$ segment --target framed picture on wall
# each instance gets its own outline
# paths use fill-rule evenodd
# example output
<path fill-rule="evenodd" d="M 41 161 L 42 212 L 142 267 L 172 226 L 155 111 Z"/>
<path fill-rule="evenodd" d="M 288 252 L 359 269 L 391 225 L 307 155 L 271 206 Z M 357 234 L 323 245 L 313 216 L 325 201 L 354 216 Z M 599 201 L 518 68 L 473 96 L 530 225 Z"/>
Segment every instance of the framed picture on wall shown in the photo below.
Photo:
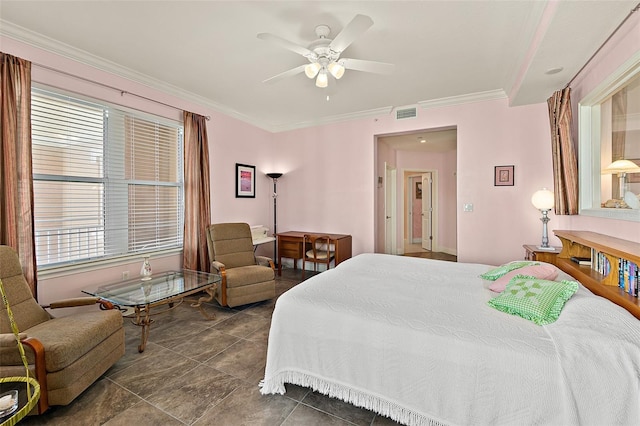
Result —
<path fill-rule="evenodd" d="M 255 198 L 255 166 L 236 163 L 236 198 Z"/>
<path fill-rule="evenodd" d="M 416 192 L 415 190 L 416 195 L 416 199 L 422 199 L 422 182 L 416 182 Z"/>
<path fill-rule="evenodd" d="M 509 165 L 507 166 L 495 166 L 494 177 L 494 186 L 514 186 L 514 165 Z"/>

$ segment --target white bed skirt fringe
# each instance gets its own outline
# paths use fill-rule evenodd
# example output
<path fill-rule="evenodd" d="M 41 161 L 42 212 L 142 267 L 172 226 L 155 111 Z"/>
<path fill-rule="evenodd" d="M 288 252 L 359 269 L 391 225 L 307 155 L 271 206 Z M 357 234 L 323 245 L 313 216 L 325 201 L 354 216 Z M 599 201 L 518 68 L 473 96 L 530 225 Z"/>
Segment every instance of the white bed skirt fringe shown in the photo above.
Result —
<path fill-rule="evenodd" d="M 303 373 L 290 371 L 282 372 L 267 380 L 261 380 L 259 384 L 261 394 L 285 394 L 285 382 L 309 388 L 330 397 L 339 399 L 390 418 L 402 424 L 413 426 L 450 426 L 446 423 L 433 419 L 381 398 L 335 383 Z"/>

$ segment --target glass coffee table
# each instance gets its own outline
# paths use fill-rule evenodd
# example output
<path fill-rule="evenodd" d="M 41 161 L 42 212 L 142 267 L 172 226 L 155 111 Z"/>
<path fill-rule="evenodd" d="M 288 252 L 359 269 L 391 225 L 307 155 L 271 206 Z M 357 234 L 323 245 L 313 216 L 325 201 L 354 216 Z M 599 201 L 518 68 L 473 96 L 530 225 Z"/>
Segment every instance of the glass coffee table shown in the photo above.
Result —
<path fill-rule="evenodd" d="M 166 305 L 168 308 L 156 313 L 162 313 L 174 308 L 188 296 L 201 292 L 206 292 L 205 296 L 200 297 L 196 300 L 191 301 L 191 306 L 198 308 L 203 316 L 210 320 L 215 318 L 215 314 L 208 315 L 203 309 L 202 303 L 213 301 L 216 287 L 221 279 L 220 275 L 185 269 L 181 271 L 172 271 L 154 275 L 150 278 L 125 281 L 101 286 L 94 291 L 88 290 L 83 290 L 84 293 L 107 300 L 120 307 L 126 307 L 133 308 L 135 313 L 133 320 L 134 324 L 142 327 L 141 340 L 138 351 L 143 352 L 146 346 L 150 326 L 152 322 L 150 310 L 155 307 Z"/>

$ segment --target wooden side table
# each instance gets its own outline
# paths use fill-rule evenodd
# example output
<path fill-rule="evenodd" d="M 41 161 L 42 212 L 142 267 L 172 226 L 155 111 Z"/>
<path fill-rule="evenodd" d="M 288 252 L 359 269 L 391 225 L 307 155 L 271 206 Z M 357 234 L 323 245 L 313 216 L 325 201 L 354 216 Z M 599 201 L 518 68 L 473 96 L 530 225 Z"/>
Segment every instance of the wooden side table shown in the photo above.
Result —
<path fill-rule="evenodd" d="M 553 247 L 553 250 L 549 250 L 541 249 L 536 245 L 522 245 L 525 250 L 525 260 L 546 262 L 555 265 L 557 256 L 561 251 L 561 247 Z"/>

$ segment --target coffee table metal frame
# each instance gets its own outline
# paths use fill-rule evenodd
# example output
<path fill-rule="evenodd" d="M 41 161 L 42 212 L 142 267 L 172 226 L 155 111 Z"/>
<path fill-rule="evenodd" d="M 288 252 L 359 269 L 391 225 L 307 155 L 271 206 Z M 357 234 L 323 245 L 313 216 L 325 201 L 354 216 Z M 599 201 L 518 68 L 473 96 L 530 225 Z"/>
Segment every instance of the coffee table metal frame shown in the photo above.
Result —
<path fill-rule="evenodd" d="M 202 304 L 213 300 L 217 286 L 221 279 L 219 275 L 203 272 L 184 269 L 180 271 L 172 271 L 154 275 L 147 280 L 140 279 L 121 282 L 98 287 L 95 291 L 83 290 L 84 293 L 107 300 L 121 308 L 126 307 L 133 308 L 135 314 L 132 322 L 136 325 L 141 327 L 141 340 L 137 350 L 142 353 L 146 347 L 150 326 L 153 322 L 150 309 L 168 304 L 169 308 L 159 312 L 154 312 L 154 315 L 167 312 L 176 307 L 188 296 L 204 291 L 206 295 L 191 301 L 191 307 L 197 307 L 203 316 L 209 320 L 215 319 L 215 314 L 207 314 L 203 309 Z"/>

